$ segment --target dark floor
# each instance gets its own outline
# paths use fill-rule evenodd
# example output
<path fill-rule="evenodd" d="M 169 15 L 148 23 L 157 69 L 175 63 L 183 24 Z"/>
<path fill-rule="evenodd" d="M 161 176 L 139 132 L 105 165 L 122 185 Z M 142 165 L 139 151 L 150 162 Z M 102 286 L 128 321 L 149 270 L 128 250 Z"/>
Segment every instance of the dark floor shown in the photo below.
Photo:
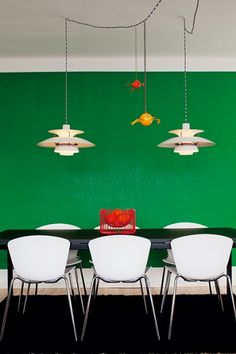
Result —
<path fill-rule="evenodd" d="M 98 296 L 93 304 L 86 335 L 83 343 L 74 341 L 72 326 L 66 296 L 33 296 L 28 300 L 26 315 L 16 314 L 17 296 L 13 299 L 3 342 L 0 345 L 0 354 L 14 353 L 21 354 L 37 353 L 52 354 L 78 354 L 109 354 L 130 353 L 141 354 L 174 353 L 236 353 L 236 326 L 233 315 L 231 304 L 228 297 L 224 295 L 225 312 L 221 311 L 216 295 L 178 295 L 177 297 L 172 339 L 168 342 L 167 337 L 170 307 L 170 298 L 168 298 L 165 311 L 161 317 L 159 313 L 160 303 L 160 296 L 154 296 L 154 300 L 160 329 L 161 342 L 156 337 L 151 311 L 146 316 L 141 296 Z M 83 320 L 79 300 L 74 305 L 78 336 L 80 337 Z M 0 318 L 2 318 L 4 306 L 4 302 L 0 306 Z"/>

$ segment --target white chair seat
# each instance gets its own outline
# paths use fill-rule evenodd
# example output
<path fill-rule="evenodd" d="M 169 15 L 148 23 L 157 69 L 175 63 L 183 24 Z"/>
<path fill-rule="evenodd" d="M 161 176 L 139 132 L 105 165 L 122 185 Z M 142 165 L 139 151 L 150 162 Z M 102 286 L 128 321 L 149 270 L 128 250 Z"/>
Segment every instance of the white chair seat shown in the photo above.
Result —
<path fill-rule="evenodd" d="M 70 250 L 69 255 L 67 261 L 66 268 L 69 267 L 77 265 L 82 262 L 81 258 L 77 255 L 77 251 L 75 251 L 75 252 Z"/>
<path fill-rule="evenodd" d="M 162 260 L 164 263 L 174 265 L 175 263 L 172 252 L 171 254 L 168 254 L 168 256 Z"/>
<path fill-rule="evenodd" d="M 215 277 L 208 277 L 204 279 L 203 277 L 200 279 L 195 279 L 188 277 L 184 277 L 183 276 L 184 280 L 191 282 L 198 282 L 198 281 L 200 282 L 205 281 L 209 282 L 210 281 L 214 281 L 215 279 Z M 174 265 L 173 267 L 171 266 L 166 266 L 166 270 L 171 272 L 172 273 L 176 275 L 178 274 L 177 269 Z M 218 275 L 219 278 L 225 275 L 225 272 L 223 272 L 219 274 Z"/>
<path fill-rule="evenodd" d="M 33 279 L 24 278 L 17 274 L 16 270 L 15 272 L 15 276 L 20 280 L 25 283 L 35 284 L 46 283 L 57 283 L 61 278 L 61 276 L 59 277 L 54 278 L 45 280 L 41 280 L 41 281 Z M 64 275 L 68 275 L 74 268 L 72 267 L 67 269 L 66 270 L 64 274 Z"/>
<path fill-rule="evenodd" d="M 72 267 L 67 267 L 65 270 L 65 274 L 67 275 L 76 269 L 75 268 L 74 266 L 70 266 Z"/>
<path fill-rule="evenodd" d="M 173 266 L 166 266 L 166 270 L 171 272 L 177 274 L 177 270 L 175 266 L 171 267 Z"/>

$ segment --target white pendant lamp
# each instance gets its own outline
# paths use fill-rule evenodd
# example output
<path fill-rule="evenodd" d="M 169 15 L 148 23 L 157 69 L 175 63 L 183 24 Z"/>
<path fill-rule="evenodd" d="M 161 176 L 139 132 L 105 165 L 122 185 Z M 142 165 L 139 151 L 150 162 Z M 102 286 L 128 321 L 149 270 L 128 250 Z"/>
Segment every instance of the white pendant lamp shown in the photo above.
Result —
<path fill-rule="evenodd" d="M 74 136 L 85 132 L 78 130 L 70 129 L 70 125 L 68 123 L 68 90 L 67 67 L 68 69 L 68 54 L 67 56 L 68 48 L 67 23 L 68 19 L 66 17 L 65 22 L 65 124 L 63 124 L 62 129 L 49 130 L 49 133 L 57 135 L 53 137 L 45 140 L 37 144 L 38 146 L 43 147 L 54 148 L 54 152 L 62 156 L 72 156 L 76 153 L 79 153 L 79 148 L 83 148 L 94 147 L 94 144 L 84 139 Z"/>
<path fill-rule="evenodd" d="M 54 148 L 54 152 L 57 153 L 62 156 L 71 156 L 79 152 L 79 148 L 84 148 L 96 146 L 94 144 L 84 139 L 76 137 L 74 136 L 76 135 L 84 133 L 83 131 L 70 129 L 70 125 L 68 124 L 64 124 L 62 129 L 52 130 L 48 132 L 57 135 L 56 137 L 53 137 L 45 140 L 39 143 L 38 142 L 38 146 L 43 147 Z"/>
<path fill-rule="evenodd" d="M 187 30 L 185 24 L 185 20 L 183 17 L 184 37 L 184 105 L 185 121 L 182 125 L 182 129 L 172 130 L 168 132 L 177 135 L 177 137 L 171 138 L 159 144 L 158 147 L 165 148 L 173 148 L 175 153 L 183 156 L 192 155 L 198 152 L 200 147 L 206 147 L 215 145 L 215 143 L 207 139 L 195 135 L 204 132 L 204 130 L 194 129 L 190 129 L 190 125 L 188 122 L 187 89 L 187 72 L 186 67 L 187 57 L 186 52 L 187 54 L 186 47 L 186 31 L 190 34 L 193 33 L 196 16 L 197 11 L 199 4 L 199 0 L 198 0 L 194 16 L 193 25 L 191 32 Z"/>
<path fill-rule="evenodd" d="M 215 143 L 209 140 L 195 135 L 203 132 L 203 130 L 191 129 L 190 128 L 190 124 L 188 123 L 183 123 L 182 128 L 183 129 L 172 130 L 168 132 L 177 135 L 177 137 L 171 138 L 159 144 L 158 146 L 164 148 L 173 148 L 175 153 L 177 153 L 180 155 L 194 155 L 192 154 L 199 152 L 198 148 L 201 147 L 205 147 L 214 145 Z"/>

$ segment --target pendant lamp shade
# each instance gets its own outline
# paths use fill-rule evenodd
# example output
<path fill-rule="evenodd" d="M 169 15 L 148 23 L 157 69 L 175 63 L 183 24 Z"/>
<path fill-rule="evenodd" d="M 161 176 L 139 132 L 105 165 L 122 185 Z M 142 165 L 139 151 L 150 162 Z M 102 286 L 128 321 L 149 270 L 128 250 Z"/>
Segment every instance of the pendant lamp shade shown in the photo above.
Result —
<path fill-rule="evenodd" d="M 83 131 L 79 130 L 70 129 L 70 125 L 68 124 L 64 124 L 62 128 L 62 129 L 51 130 L 48 132 L 56 135 L 58 135 L 57 136 L 47 139 L 37 144 L 41 147 L 54 148 L 54 153 L 58 153 L 63 156 L 71 156 L 75 153 L 79 153 L 79 148 L 85 148 L 92 147 L 96 146 L 92 143 L 84 139 L 76 137 L 74 136 L 76 135 L 84 133 Z"/>
<path fill-rule="evenodd" d="M 198 147 L 207 147 L 215 145 L 215 143 L 207 139 L 197 136 L 195 136 L 196 134 L 204 132 L 203 130 L 194 129 L 190 129 L 190 124 L 188 123 L 183 123 L 182 128 L 182 129 L 173 130 L 169 131 L 169 133 L 176 134 L 178 136 L 166 140 L 158 145 L 158 147 L 165 148 L 174 148 L 174 152 L 179 154 L 180 155 L 191 155 L 194 153 L 198 152 Z"/>

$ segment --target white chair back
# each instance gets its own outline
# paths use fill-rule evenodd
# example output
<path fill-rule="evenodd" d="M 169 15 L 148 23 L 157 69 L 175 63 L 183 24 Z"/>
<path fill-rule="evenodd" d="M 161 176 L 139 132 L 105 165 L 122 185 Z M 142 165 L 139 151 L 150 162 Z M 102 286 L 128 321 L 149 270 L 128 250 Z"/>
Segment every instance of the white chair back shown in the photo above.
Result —
<path fill-rule="evenodd" d="M 98 276 L 109 281 L 127 281 L 137 279 L 144 275 L 147 263 L 151 245 L 150 240 L 139 236 L 123 235 L 113 235 L 109 236 L 102 236 L 92 240 L 89 243 L 89 248 L 95 270 Z"/>
<path fill-rule="evenodd" d="M 228 263 L 233 243 L 232 239 L 221 235 L 209 234 L 195 234 L 177 238 L 171 241 L 171 246 L 178 274 L 191 279 L 197 279 L 201 280 L 215 278 L 225 273 L 227 264 Z"/>
<path fill-rule="evenodd" d="M 65 268 L 70 246 L 69 240 L 60 237 L 40 235 L 31 235 L 17 238 L 10 241 L 9 240 L 8 247 L 16 274 L 24 279 L 32 282 L 35 281 L 47 281 L 54 280 L 64 275 Z"/>
<path fill-rule="evenodd" d="M 80 229 L 80 227 L 74 226 L 76 225 L 61 223 L 52 223 L 54 224 L 49 224 L 38 227 L 37 229 L 56 229 L 54 230 L 59 229 L 69 229 L 67 230 L 72 229 Z"/>
<path fill-rule="evenodd" d="M 197 223 L 191 222 L 177 222 L 179 223 L 175 223 L 165 226 L 164 228 L 166 229 L 181 228 L 185 229 L 183 228 L 207 228 L 207 226 Z"/>
<path fill-rule="evenodd" d="M 166 229 L 179 229 L 184 228 L 182 229 L 188 228 L 192 229 L 196 228 L 207 228 L 206 226 L 198 223 L 190 222 L 179 222 L 171 224 L 170 224 L 164 227 Z M 168 258 L 168 262 L 171 264 L 174 264 L 173 254 L 171 249 L 167 249 Z"/>
<path fill-rule="evenodd" d="M 66 230 L 81 229 L 81 228 L 72 224 L 62 223 L 52 223 L 54 224 L 49 224 L 38 227 L 37 229 L 46 230 L 54 229 L 57 230 Z M 70 266 L 73 263 L 77 262 L 77 256 L 78 250 L 70 250 L 67 262 Z"/>

